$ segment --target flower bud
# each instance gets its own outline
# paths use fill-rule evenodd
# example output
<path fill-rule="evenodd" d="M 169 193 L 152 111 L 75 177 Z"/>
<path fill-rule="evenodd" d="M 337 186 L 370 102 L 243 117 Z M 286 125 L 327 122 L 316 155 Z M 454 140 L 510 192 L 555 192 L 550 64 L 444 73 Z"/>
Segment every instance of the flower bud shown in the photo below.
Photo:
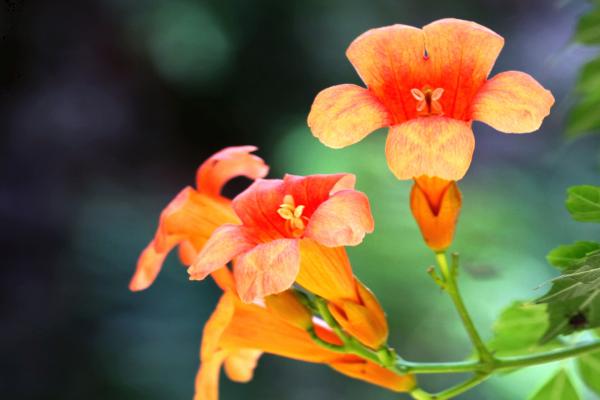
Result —
<path fill-rule="evenodd" d="M 302 294 L 293 289 L 290 289 L 283 292 L 265 297 L 266 308 L 280 318 L 293 325 L 304 330 L 309 329 L 312 325 L 312 315 L 309 309 L 301 302 L 300 297 Z"/>
<path fill-rule="evenodd" d="M 444 250 L 449 247 L 452 242 L 456 225 L 462 202 L 461 194 L 455 181 L 448 181 L 440 178 L 423 176 L 416 179 L 411 192 L 410 203 L 412 213 L 420 229 L 426 244 L 433 250 L 437 252 Z"/>
<path fill-rule="evenodd" d="M 344 300 L 333 303 L 329 302 L 329 310 L 334 318 L 345 331 L 365 345 L 373 349 L 378 349 L 387 341 L 388 335 L 388 327 L 385 314 L 381 306 L 373 293 L 360 282 L 355 280 L 359 302 L 348 300 Z"/>

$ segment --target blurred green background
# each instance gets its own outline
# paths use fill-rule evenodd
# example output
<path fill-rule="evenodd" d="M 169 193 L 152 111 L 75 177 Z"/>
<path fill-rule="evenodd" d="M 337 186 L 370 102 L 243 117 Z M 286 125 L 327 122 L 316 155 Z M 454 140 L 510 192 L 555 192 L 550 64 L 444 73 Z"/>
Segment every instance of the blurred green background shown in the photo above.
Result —
<path fill-rule="evenodd" d="M 2 313 L 0 319 L 0 379 L 2 398 L 45 399 L 191 399 L 202 328 L 220 294 L 212 282 L 190 282 L 175 256 L 170 257 L 156 283 L 146 292 L 131 294 L 126 288 L 140 251 L 152 237 L 160 211 L 181 188 L 193 182 L 196 167 L 208 156 L 226 145 L 257 144 L 261 155 L 272 167 L 271 178 L 287 172 L 300 174 L 348 171 L 358 176 L 358 187 L 370 196 L 377 230 L 350 252 L 356 274 L 377 294 L 389 315 L 392 345 L 407 359 L 425 361 L 457 360 L 466 357 L 471 349 L 450 303 L 424 271 L 434 261 L 408 211 L 409 182 L 395 181 L 384 160 L 385 131 L 375 133 L 359 144 L 343 150 L 328 150 L 312 137 L 304 122 L 314 96 L 322 89 L 337 83 L 360 82 L 344 54 L 349 42 L 369 28 L 398 23 L 420 26 L 439 18 L 454 17 L 477 21 L 503 35 L 507 42 L 493 72 L 515 69 L 530 73 L 555 94 L 556 104 L 538 134 L 505 136 L 475 122 L 477 145 L 472 167 L 461 185 L 465 201 L 454 247 L 464 259 L 461 281 L 467 303 L 485 337 L 489 337 L 494 319 L 512 300 L 538 297 L 545 289 L 534 288 L 555 274 L 543 257 L 553 246 L 579 239 L 598 239 L 597 229 L 572 222 L 563 207 L 564 191 L 571 184 L 598 183 L 600 142 L 593 136 L 567 141 L 564 134 L 566 114 L 576 99 L 572 92 L 578 69 L 595 51 L 570 42 L 577 19 L 590 6 L 583 1 L 518 0 L 335 0 L 329 1 L 69 0 L 57 2 L 5 1 L 0 17 L 2 54 L 0 63 L 1 189 L 0 215 L 3 222 Z M 408 398 L 338 375 L 326 367 L 266 356 L 261 359 L 253 382 L 241 385 L 222 379 L 221 399 L 395 399 Z M 459 399 L 524 399 L 558 366 L 548 365 L 494 378 Z M 422 382 L 428 390 L 443 389 L 458 378 L 427 376 Z M 236 180 L 232 192 L 246 182 Z"/>

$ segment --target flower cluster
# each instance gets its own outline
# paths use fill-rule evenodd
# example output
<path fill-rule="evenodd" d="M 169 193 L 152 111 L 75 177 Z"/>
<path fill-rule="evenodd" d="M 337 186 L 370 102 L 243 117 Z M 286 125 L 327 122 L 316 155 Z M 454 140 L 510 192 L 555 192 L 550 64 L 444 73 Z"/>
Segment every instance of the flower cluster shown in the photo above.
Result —
<path fill-rule="evenodd" d="M 287 175 L 281 179 L 264 179 L 269 167 L 253 153 L 255 146 L 225 148 L 205 161 L 197 171 L 197 188 L 185 187 L 162 212 L 155 237 L 142 253 L 130 285 L 131 290 L 144 290 L 153 283 L 168 253 L 178 245 L 180 261 L 186 266 L 191 280 L 203 280 L 210 275 L 224 293 L 204 329 L 201 350 L 201 363 L 196 382 L 196 400 L 217 399 L 219 375 L 222 365 L 231 380 L 248 382 L 262 352 L 305 361 L 325 364 L 346 375 L 397 391 L 411 391 L 415 384 L 413 375 L 391 370 L 387 345 L 388 325 L 384 311 L 372 292 L 355 277 L 345 247 L 358 245 L 375 228 L 368 197 L 355 189 L 355 175 L 347 174 L 299 176 Z M 415 179 L 410 198 L 411 209 L 428 247 L 439 253 L 451 244 L 462 201 L 456 181 L 464 176 L 471 161 L 475 142 L 470 122 L 480 120 L 503 132 L 522 133 L 537 130 L 553 103 L 553 96 L 526 73 L 504 72 L 491 79 L 486 79 L 503 44 L 501 36 L 473 22 L 446 19 L 437 21 L 421 29 L 399 25 L 370 30 L 353 41 L 346 54 L 368 88 L 341 84 L 318 93 L 307 121 L 314 135 L 327 146 L 338 148 L 358 142 L 375 129 L 390 127 L 386 148 L 389 167 L 398 179 Z M 231 201 L 220 193 L 225 183 L 238 175 L 255 181 Z M 362 357 L 360 351 L 341 351 L 356 348 L 377 358 Z"/>

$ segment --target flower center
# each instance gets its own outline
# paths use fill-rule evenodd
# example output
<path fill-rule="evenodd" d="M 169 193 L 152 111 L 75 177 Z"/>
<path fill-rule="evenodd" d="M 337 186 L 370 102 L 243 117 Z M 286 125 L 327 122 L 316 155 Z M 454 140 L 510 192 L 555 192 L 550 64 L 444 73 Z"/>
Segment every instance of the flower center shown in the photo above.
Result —
<path fill-rule="evenodd" d="M 416 110 L 418 115 L 420 116 L 443 115 L 443 110 L 441 105 L 439 102 L 444 92 L 443 88 L 432 89 L 428 86 L 424 86 L 422 90 L 415 88 L 411 89 L 411 93 L 417 102 Z"/>
<path fill-rule="evenodd" d="M 277 212 L 285 221 L 286 228 L 291 235 L 296 238 L 301 237 L 304 232 L 308 218 L 302 215 L 304 211 L 305 205 L 300 205 L 296 206 L 293 196 L 289 195 L 285 195 L 282 203 L 277 211 Z"/>

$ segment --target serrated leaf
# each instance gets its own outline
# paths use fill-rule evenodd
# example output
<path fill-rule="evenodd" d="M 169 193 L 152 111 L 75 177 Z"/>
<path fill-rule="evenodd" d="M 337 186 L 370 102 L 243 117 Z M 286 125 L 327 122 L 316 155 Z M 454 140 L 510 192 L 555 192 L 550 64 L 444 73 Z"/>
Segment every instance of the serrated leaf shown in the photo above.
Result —
<path fill-rule="evenodd" d="M 572 244 L 562 245 L 549 252 L 546 258 L 550 264 L 562 270 L 567 270 L 582 262 L 583 260 L 588 254 L 600 249 L 600 243 L 589 241 L 579 241 Z"/>
<path fill-rule="evenodd" d="M 581 43 L 586 44 L 600 44 L 600 7 L 596 7 L 588 13 L 583 15 L 579 20 L 576 29 L 575 36 L 575 40 Z"/>
<path fill-rule="evenodd" d="M 575 331 L 594 328 L 600 326 L 600 250 L 589 254 L 581 261 L 553 280 L 552 286 L 548 293 L 536 301 L 548 304 L 549 326 L 541 340 L 542 344 L 561 334 L 568 334 Z"/>
<path fill-rule="evenodd" d="M 574 219 L 581 222 L 600 222 L 600 186 L 582 185 L 570 187 L 567 191 L 568 195 L 566 202 L 566 206 L 572 217 Z"/>
<path fill-rule="evenodd" d="M 493 329 L 494 335 L 488 343 L 489 349 L 499 356 L 511 356 L 552 349 L 560 344 L 556 342 L 540 345 L 539 342 L 549 325 L 548 317 L 545 304 L 537 304 L 521 302 L 515 302 L 503 310 L 501 314 L 494 324 Z"/>
<path fill-rule="evenodd" d="M 529 397 L 529 400 L 579 400 L 580 397 L 573 384 L 569 376 L 565 370 L 561 369 L 542 386 L 539 390 Z"/>
<path fill-rule="evenodd" d="M 578 371 L 581 378 L 588 388 L 593 391 L 600 396 L 600 352 L 594 352 L 580 356 L 577 360 Z"/>

